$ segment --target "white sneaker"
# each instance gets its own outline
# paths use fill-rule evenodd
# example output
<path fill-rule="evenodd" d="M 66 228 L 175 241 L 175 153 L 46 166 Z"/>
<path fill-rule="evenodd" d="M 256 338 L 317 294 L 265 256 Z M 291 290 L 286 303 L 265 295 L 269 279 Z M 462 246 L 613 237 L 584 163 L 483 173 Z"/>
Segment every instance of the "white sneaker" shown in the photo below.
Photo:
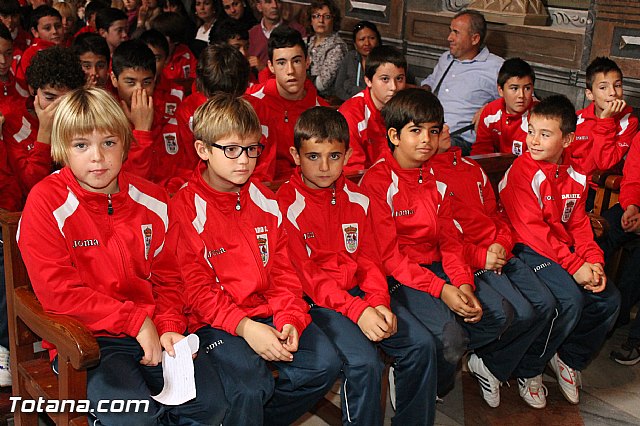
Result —
<path fill-rule="evenodd" d="M 468 362 L 468 367 L 471 373 L 477 378 L 480 385 L 482 395 L 484 399 L 490 407 L 495 408 L 499 406 L 500 402 L 500 382 L 489 370 L 484 364 L 481 358 L 477 357 L 478 356 L 474 353 L 470 355 Z"/>
<path fill-rule="evenodd" d="M 12 384 L 12 380 L 11 373 L 9 367 L 9 351 L 1 345 L 0 348 L 0 387 L 11 386 Z"/>
<path fill-rule="evenodd" d="M 556 353 L 550 361 L 549 363 L 551 368 L 556 374 L 560 389 L 566 400 L 572 404 L 579 404 L 579 387 L 581 387 L 581 377 L 580 372 L 570 367 L 562 361 Z"/>
<path fill-rule="evenodd" d="M 533 408 L 541 409 L 546 407 L 546 401 L 547 389 L 542 382 L 542 374 L 534 377 L 525 379 L 526 378 L 519 378 L 517 379 L 520 395 L 527 404 Z"/>

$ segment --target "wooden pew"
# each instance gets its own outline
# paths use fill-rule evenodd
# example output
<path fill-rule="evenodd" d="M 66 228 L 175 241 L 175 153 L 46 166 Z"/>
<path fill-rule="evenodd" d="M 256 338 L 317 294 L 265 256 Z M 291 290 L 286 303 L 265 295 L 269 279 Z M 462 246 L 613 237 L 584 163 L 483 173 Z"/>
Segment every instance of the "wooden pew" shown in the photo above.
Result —
<path fill-rule="evenodd" d="M 69 317 L 49 314 L 45 312 L 33 293 L 23 261 L 17 246 L 16 236 L 20 213 L 0 213 L 3 239 L 8 312 L 13 395 L 28 400 L 86 400 L 86 370 L 99 362 L 99 347 L 90 332 L 79 322 Z M 52 372 L 46 352 L 34 353 L 34 343 L 44 338 L 56 346 L 59 354 L 58 377 Z M 45 413 L 58 425 L 87 425 L 86 413 L 77 413 L 66 411 L 59 413 Z M 16 425 L 38 425 L 38 414 L 34 412 L 28 413 L 16 411 L 13 417 Z"/>

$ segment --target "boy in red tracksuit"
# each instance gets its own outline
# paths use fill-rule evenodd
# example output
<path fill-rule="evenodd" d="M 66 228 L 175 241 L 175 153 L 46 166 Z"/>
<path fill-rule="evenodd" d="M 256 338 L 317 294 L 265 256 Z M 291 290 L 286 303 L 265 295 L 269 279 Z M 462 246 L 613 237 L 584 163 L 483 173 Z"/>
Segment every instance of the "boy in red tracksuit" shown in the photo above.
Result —
<path fill-rule="evenodd" d="M 548 330 L 555 307 L 555 300 L 552 294 L 540 283 L 531 269 L 510 253 L 514 243 L 510 228 L 498 214 L 495 195 L 491 183 L 480 166 L 470 158 L 463 158 L 460 147 L 450 147 L 448 139 L 441 139 L 440 151 L 446 151 L 432 157 L 428 163 L 438 180 L 447 185 L 447 195 L 450 199 L 453 218 L 462 235 L 463 257 L 475 273 L 475 279 L 489 285 L 514 306 L 514 318 L 509 329 L 500 337 L 501 347 L 488 351 L 478 352 L 471 355 L 468 362 L 469 370 L 478 377 L 484 399 L 492 408 L 500 403 L 500 382 L 507 382 L 511 376 L 518 377 L 520 394 L 527 404 L 535 408 L 545 408 L 546 398 L 536 374 L 529 375 L 527 369 L 529 357 L 537 357 L 544 348 L 531 346 L 538 336 Z"/>
<path fill-rule="evenodd" d="M 13 44 L 13 57 L 15 62 L 13 65 L 13 70 L 15 73 L 15 68 L 25 50 L 28 48 L 31 43 L 31 37 L 28 32 L 24 30 L 20 24 L 20 3 L 16 0 L 5 0 L 0 3 L 0 20 L 10 32 Z"/>
<path fill-rule="evenodd" d="M 156 30 L 163 34 L 168 42 L 169 49 L 165 66 L 160 71 L 163 78 L 175 84 L 185 87 L 190 87 L 196 76 L 196 67 L 198 59 L 184 42 L 187 36 L 188 30 L 184 17 L 175 12 L 161 13 L 153 22 L 152 27 Z"/>
<path fill-rule="evenodd" d="M 2 131 L 9 163 L 18 179 L 25 198 L 33 186 L 49 174 L 52 169 L 50 150 L 50 134 L 53 115 L 57 106 L 57 100 L 69 91 L 84 86 L 85 77 L 77 57 L 70 49 L 56 46 L 36 53 L 26 74 L 27 82 L 34 92 L 35 98 L 21 98 L 10 104 L 1 106 L 5 119 Z"/>
<path fill-rule="evenodd" d="M 478 121 L 476 139 L 472 146 L 471 155 L 477 155 L 497 152 L 510 153 L 519 156 L 526 150 L 526 138 L 528 130 L 528 114 L 531 107 L 536 103 L 533 98 L 534 93 L 535 73 L 531 66 L 525 61 L 519 58 L 512 58 L 505 61 L 498 72 L 498 92 L 501 97 L 491 102 L 484 107 Z"/>
<path fill-rule="evenodd" d="M 26 90 L 27 86 L 25 83 L 26 75 L 26 71 L 29 66 L 34 55 L 40 51 L 58 45 L 62 42 L 63 34 L 61 16 L 58 11 L 51 7 L 43 4 L 31 12 L 30 23 L 31 32 L 34 38 L 31 44 L 22 55 L 16 71 L 16 78 L 19 84 Z"/>
<path fill-rule="evenodd" d="M 236 49 L 230 46 L 216 45 L 209 45 L 201 52 L 196 69 L 196 90 L 190 95 L 178 106 L 175 116 L 175 123 L 171 122 L 165 126 L 165 133 L 174 132 L 177 136 L 178 146 L 184 151 L 182 168 L 193 170 L 199 162 L 199 158 L 195 151 L 192 127 L 192 118 L 196 109 L 217 92 L 231 93 L 240 96 L 246 91 L 249 77 L 249 67 L 246 58 Z"/>
<path fill-rule="evenodd" d="M 436 96 L 421 89 L 406 89 L 397 93 L 385 106 L 382 111 L 388 130 L 387 134 L 392 148 L 365 173 L 360 185 L 369 195 L 371 213 L 378 250 L 382 259 L 383 272 L 387 275 L 392 297 L 406 307 L 436 337 L 438 364 L 438 395 L 443 395 L 453 386 L 456 367 L 468 344 L 472 349 L 500 347 L 500 342 L 495 341 L 509 326 L 513 318 L 513 308 L 507 300 L 483 282 L 474 279 L 472 271 L 462 258 L 463 248 L 452 218 L 450 198 L 446 196 L 449 187 L 435 179 L 427 162 L 437 151 L 444 122 L 444 111 Z M 457 322 L 456 315 L 464 319 L 463 326 Z"/>
<path fill-rule="evenodd" d="M 349 173 L 367 169 L 387 151 L 387 140 L 385 124 L 380 111 L 389 100 L 399 91 L 405 88 L 406 80 L 407 61 L 400 52 L 390 46 L 378 46 L 372 50 L 367 59 L 365 70 L 365 81 L 367 88 L 343 103 L 339 110 L 346 117 L 350 132 L 350 141 L 353 153 L 344 171 Z"/>
<path fill-rule="evenodd" d="M 500 198 L 515 232 L 514 254 L 533 269 L 539 279 L 555 296 L 557 314 L 548 335 L 541 334 L 534 343 L 545 349 L 541 354 L 528 360 L 527 370 L 542 379 L 542 373 L 548 361 L 557 375 L 561 392 L 571 404 L 579 403 L 580 371 L 587 367 L 615 323 L 620 305 L 620 294 L 614 285 L 608 285 L 603 266 L 603 252 L 594 241 L 589 219 L 584 208 L 587 185 L 586 177 L 564 149 L 573 142 L 576 123 L 575 109 L 565 96 L 552 96 L 542 101 L 532 109 L 529 118 L 528 152 L 517 158 L 500 183 Z"/>
<path fill-rule="evenodd" d="M 163 406 L 149 397 L 163 388 L 163 372 L 160 364 L 163 348 L 174 357 L 173 345 L 183 338 L 187 323 L 183 313 L 180 276 L 175 254 L 169 250 L 167 205 L 168 197 L 163 189 L 137 176 L 121 171 L 122 161 L 133 138 L 127 119 L 113 98 L 101 88 L 77 89 L 62 99 L 57 110 L 52 131 L 52 156 L 65 167 L 46 178 L 33 188 L 22 214 L 18 242 L 35 293 L 46 312 L 69 316 L 79 321 L 95 336 L 100 349 L 100 363 L 87 371 L 87 393 L 93 418 L 101 424 L 123 424 L 152 425 L 170 414 L 189 424 L 220 424 L 227 408 L 217 375 L 201 352 L 194 362 L 197 398 L 179 406 Z M 137 412 L 106 412 L 100 409 L 99 400 L 148 400 L 148 410 Z M 54 372 L 57 364 L 56 349 L 47 344 L 51 350 Z"/>
<path fill-rule="evenodd" d="M 589 186 L 589 192 L 586 204 L 587 211 L 592 210 L 596 185 L 591 180 L 591 174 L 597 170 L 608 170 L 616 167 L 624 157 L 638 128 L 638 120 L 633 113 L 633 109 L 623 100 L 623 74 L 618 65 L 612 60 L 606 57 L 596 57 L 586 69 L 586 86 L 585 93 L 591 104 L 576 113 L 578 115 L 575 141 L 566 149 L 572 161 L 580 166 L 581 171 L 587 175 Z M 618 172 L 622 169 L 620 165 Z"/>
<path fill-rule="evenodd" d="M 272 193 L 251 175 L 263 147 L 260 143 L 260 126 L 257 116 L 247 101 L 230 94 L 218 93 L 196 110 L 193 122 L 196 149 L 202 161 L 187 184 L 172 199 L 170 207 L 171 227 L 169 233 L 177 239 L 177 255 L 185 285 L 186 309 L 189 314 L 189 329 L 196 333 L 207 349 L 205 357 L 216 367 L 231 407 L 224 424 L 236 425 L 289 425 L 313 406 L 332 386 L 339 372 L 341 364 L 329 340 L 311 321 L 306 303 L 302 298 L 302 289 L 287 255 L 287 239 L 282 217 Z M 275 384 L 265 360 L 271 362 L 279 371 L 279 377 Z"/>
<path fill-rule="evenodd" d="M 298 167 L 288 182 L 279 189 L 277 196 L 289 238 L 289 254 L 301 281 L 304 293 L 313 300 L 310 313 L 313 320 L 332 341 L 344 364 L 341 392 L 343 424 L 382 425 L 380 394 L 384 366 L 377 351 L 377 345 L 397 360 L 394 370 L 397 393 L 394 423 L 406 425 L 434 423 L 435 417 L 436 385 L 436 346 L 433 336 L 403 307 L 389 297 L 388 286 L 380 267 L 369 217 L 369 200 L 355 184 L 345 179 L 342 170 L 350 154 L 348 124 L 340 113 L 328 107 L 315 107 L 304 112 L 296 123 L 292 153 Z"/>
<path fill-rule="evenodd" d="M 275 78 L 269 80 L 262 86 L 253 86 L 251 95 L 246 95 L 246 99 L 251 103 L 259 118 L 264 138 L 265 149 L 258 162 L 255 176 L 264 181 L 287 179 L 296 166 L 289 152 L 293 142 L 293 128 L 300 114 L 311 107 L 328 104 L 318 94 L 311 81 L 307 79 L 307 71 L 309 64 L 306 45 L 298 31 L 285 26 L 274 29 L 269 39 L 269 55 L 268 68 L 275 74 Z"/>
<path fill-rule="evenodd" d="M 187 171 L 180 168 L 182 152 L 178 147 L 175 136 L 163 131 L 162 124 L 163 118 L 162 111 L 158 111 L 158 105 L 163 105 L 162 92 L 155 96 L 156 59 L 152 51 L 141 40 L 128 40 L 119 45 L 113 55 L 111 81 L 116 90 L 122 106 L 132 125 L 134 137 L 137 143 L 133 146 L 123 167 L 127 170 L 162 186 L 172 193 L 176 191 L 186 179 Z"/>

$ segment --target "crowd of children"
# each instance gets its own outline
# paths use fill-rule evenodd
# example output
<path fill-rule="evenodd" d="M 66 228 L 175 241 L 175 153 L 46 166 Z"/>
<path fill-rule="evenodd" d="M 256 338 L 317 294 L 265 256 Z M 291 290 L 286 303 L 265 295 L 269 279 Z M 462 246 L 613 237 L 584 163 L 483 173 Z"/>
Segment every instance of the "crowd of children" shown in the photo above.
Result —
<path fill-rule="evenodd" d="M 94 0 L 84 7 L 85 26 L 78 27 L 79 2 L 62 9 L 44 5 L 25 11 L 17 0 L 0 0 L 0 209 L 22 212 L 18 241 L 36 295 L 46 311 L 75 317 L 95 335 L 101 352 L 101 363 L 87 372 L 87 396 L 94 406 L 100 399 L 149 399 L 152 413 L 94 413 L 99 424 L 290 424 L 314 406 L 339 377 L 343 424 L 382 425 L 380 398 L 384 367 L 380 352 L 393 359 L 395 425 L 434 424 L 436 401 L 452 389 L 458 363 L 468 353 L 468 370 L 478 379 L 483 398 L 491 408 L 500 405 L 500 384 L 516 378 L 523 402 L 538 410 L 547 406 L 542 374 L 547 364 L 556 373 L 562 394 L 571 404 L 579 403 L 580 376 L 617 322 L 627 322 L 640 293 L 637 289 L 638 249 L 622 268 L 619 288 L 608 281 L 603 264 L 620 246 L 637 240 L 640 226 L 640 139 L 637 120 L 623 99 L 622 70 L 609 58 L 596 58 L 586 71 L 588 106 L 577 112 L 566 96 L 534 97 L 534 69 L 520 57 L 505 60 L 495 81 L 501 98 L 486 105 L 479 116 L 472 154 L 503 152 L 517 155 L 496 192 L 480 165 L 453 145 L 438 96 L 422 88 L 407 88 L 407 60 L 397 49 L 379 44 L 369 52 L 364 65 L 364 89 L 335 109 L 319 95 L 309 74 L 310 58 L 303 28 L 283 20 L 279 0 L 258 0 L 259 23 L 246 4 L 235 0 L 193 0 L 201 46 L 189 39 L 189 14 L 181 2 L 123 1 L 122 9 Z M 163 386 L 161 355 L 189 333 L 198 334 L 201 343 L 194 364 L 197 398 L 178 406 L 166 406 L 149 398 Z M 618 204 L 605 213 L 612 229 L 596 243 L 587 213 L 593 206 L 592 173 L 609 169 L 625 172 Z M 5 299 L 0 297 L 0 387 L 11 384 Z M 640 316 L 634 323 L 627 342 L 611 356 L 622 365 L 640 362 Z M 321 20 L 332 19 L 325 0 Z M 56 349 L 45 343 L 55 368 Z M 358 185 L 347 176 L 364 173 Z"/>

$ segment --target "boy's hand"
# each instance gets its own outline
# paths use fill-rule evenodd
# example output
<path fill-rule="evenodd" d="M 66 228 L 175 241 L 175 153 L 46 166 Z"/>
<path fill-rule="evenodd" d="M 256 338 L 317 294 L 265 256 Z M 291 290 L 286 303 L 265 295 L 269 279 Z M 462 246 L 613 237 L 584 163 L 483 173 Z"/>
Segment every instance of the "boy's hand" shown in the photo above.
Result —
<path fill-rule="evenodd" d="M 437 154 L 442 153 L 447 151 L 451 146 L 450 127 L 446 124 L 444 124 L 439 136 L 438 149 Z"/>
<path fill-rule="evenodd" d="M 585 290 L 591 291 L 594 293 L 598 293 L 602 291 L 606 288 L 607 279 L 605 274 L 603 265 L 599 263 L 589 264 L 593 275 L 593 280 L 595 284 L 591 285 L 585 285 Z"/>
<path fill-rule="evenodd" d="M 155 325 L 149 317 L 146 317 L 140 329 L 136 339 L 144 351 L 144 355 L 140 362 L 140 364 L 148 366 L 156 366 L 161 362 L 162 352 L 162 348 Z"/>
<path fill-rule="evenodd" d="M 35 112 L 38 118 L 39 124 L 37 136 L 37 141 L 49 145 L 51 142 L 51 135 L 53 119 L 56 110 L 63 97 L 59 97 L 45 108 L 42 108 L 40 98 L 37 94 L 34 99 L 34 106 Z"/>
<path fill-rule="evenodd" d="M 282 329 L 280 339 L 282 343 L 284 348 L 290 352 L 295 352 L 298 350 L 299 338 L 299 334 L 297 330 L 293 325 L 289 324 L 285 324 Z"/>
<path fill-rule="evenodd" d="M 175 357 L 175 352 L 173 346 L 185 337 L 182 334 L 174 332 L 166 332 L 160 337 L 160 341 L 161 345 L 164 349 L 171 357 Z M 194 356 L 195 359 L 195 353 Z"/>
<path fill-rule="evenodd" d="M 589 286 L 594 286 L 598 283 L 595 282 L 594 273 L 592 266 L 589 262 L 584 262 L 583 264 L 573 275 L 574 280 L 582 287 Z"/>
<path fill-rule="evenodd" d="M 370 340 L 374 342 L 378 342 L 389 336 L 390 327 L 387 323 L 384 315 L 377 310 L 371 307 L 366 307 L 358 319 L 357 324 L 365 336 Z"/>
<path fill-rule="evenodd" d="M 397 332 L 397 318 L 390 309 L 383 305 L 380 305 L 375 307 L 378 312 L 384 316 L 386 322 L 390 327 L 389 333 L 389 337 Z"/>
<path fill-rule="evenodd" d="M 293 355 L 285 348 L 280 340 L 282 334 L 272 327 L 250 319 L 245 316 L 240 322 L 236 330 L 237 334 L 245 339 L 251 348 L 264 359 L 268 361 L 286 361 L 288 362 L 293 360 Z"/>
<path fill-rule="evenodd" d="M 636 233 L 640 232 L 640 208 L 636 205 L 632 205 L 634 204 L 628 206 L 622 216 L 621 223 L 622 228 L 626 232 L 632 232 Z"/>
<path fill-rule="evenodd" d="M 615 99 L 615 100 L 607 102 L 606 107 L 601 113 L 599 118 L 603 119 L 606 118 L 610 118 L 615 116 L 621 112 L 626 106 L 626 102 L 622 99 Z"/>
<path fill-rule="evenodd" d="M 482 307 L 479 301 L 475 295 L 472 286 L 468 284 L 462 284 L 459 288 L 466 296 L 468 300 L 467 305 L 476 310 L 476 314 L 472 316 L 465 319 L 465 322 L 477 322 L 481 319 L 483 314 Z"/>
<path fill-rule="evenodd" d="M 251 68 L 255 68 L 260 70 L 264 68 L 264 64 L 263 66 L 257 56 L 248 56 L 247 59 Z"/>
<path fill-rule="evenodd" d="M 497 243 L 493 243 L 488 247 L 487 252 L 486 260 L 485 269 L 494 271 L 500 275 L 502 267 L 506 264 L 507 260 L 507 253 L 505 248 L 501 244 Z"/>
<path fill-rule="evenodd" d="M 455 313 L 460 316 L 463 317 L 465 322 L 477 322 L 482 314 L 482 310 L 475 296 L 472 294 L 473 299 L 470 300 L 468 295 L 462 288 L 458 288 L 450 284 L 445 284 L 442 290 L 441 298 L 446 305 Z"/>
<path fill-rule="evenodd" d="M 133 94 L 131 100 L 131 108 L 129 109 L 125 102 L 121 101 L 123 109 L 129 120 L 133 125 L 135 130 L 146 131 L 150 131 L 153 124 L 153 116 L 154 112 L 153 105 L 153 101 L 152 97 L 148 95 L 145 89 L 136 89 Z"/>

